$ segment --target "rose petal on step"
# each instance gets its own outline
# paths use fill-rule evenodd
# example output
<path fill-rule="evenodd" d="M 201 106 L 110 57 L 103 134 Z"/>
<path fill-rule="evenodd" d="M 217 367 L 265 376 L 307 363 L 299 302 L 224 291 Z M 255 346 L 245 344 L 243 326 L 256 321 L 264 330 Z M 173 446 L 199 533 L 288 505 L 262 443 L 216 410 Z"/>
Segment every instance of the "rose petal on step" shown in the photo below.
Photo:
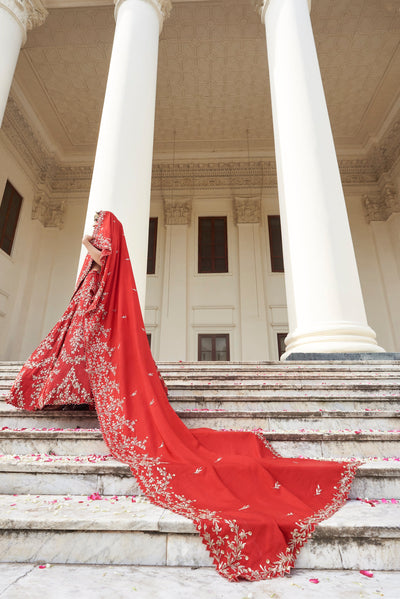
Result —
<path fill-rule="evenodd" d="M 369 570 L 360 570 L 360 573 L 365 576 L 371 578 L 374 576 L 373 572 Z"/>
<path fill-rule="evenodd" d="M 309 583 L 310 582 L 314 584 L 318 584 L 319 583 L 319 579 L 315 578 L 311 578 L 313 579 L 309 579 Z"/>

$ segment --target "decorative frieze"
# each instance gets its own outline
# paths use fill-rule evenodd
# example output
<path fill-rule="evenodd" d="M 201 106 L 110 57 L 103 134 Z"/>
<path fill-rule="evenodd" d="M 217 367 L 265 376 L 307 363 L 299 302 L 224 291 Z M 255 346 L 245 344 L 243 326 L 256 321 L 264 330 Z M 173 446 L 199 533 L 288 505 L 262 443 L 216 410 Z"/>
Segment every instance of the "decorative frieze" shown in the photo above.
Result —
<path fill-rule="evenodd" d="M 41 190 L 36 195 L 34 198 L 31 216 L 33 220 L 38 219 L 44 227 L 49 227 L 61 229 L 64 224 L 65 206 L 65 202 L 61 200 L 50 199 L 45 191 Z"/>
<path fill-rule="evenodd" d="M 166 225 L 189 225 L 191 221 L 191 217 L 192 205 L 191 201 L 187 200 L 164 199 L 164 219 Z"/>
<path fill-rule="evenodd" d="M 247 198 L 235 196 L 234 201 L 235 220 L 236 224 L 247 223 L 261 223 L 261 203 L 260 198 Z"/>
<path fill-rule="evenodd" d="M 48 15 L 48 12 L 40 0 L 0 0 L 0 9 L 3 8 L 12 14 L 18 21 L 21 25 L 24 32 L 24 42 L 25 44 L 27 31 L 39 26 L 43 24 Z"/>

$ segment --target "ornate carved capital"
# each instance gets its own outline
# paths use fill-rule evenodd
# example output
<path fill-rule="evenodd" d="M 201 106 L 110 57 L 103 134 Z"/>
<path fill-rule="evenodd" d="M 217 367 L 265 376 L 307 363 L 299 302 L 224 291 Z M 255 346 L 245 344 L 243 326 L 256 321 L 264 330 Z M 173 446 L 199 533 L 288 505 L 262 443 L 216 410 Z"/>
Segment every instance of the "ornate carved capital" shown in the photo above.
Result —
<path fill-rule="evenodd" d="M 247 223 L 260 223 L 261 219 L 261 203 L 259 198 L 252 198 L 236 196 L 234 199 L 234 203 L 235 219 L 236 224 Z"/>
<path fill-rule="evenodd" d="M 368 224 L 372 221 L 386 221 L 393 213 L 400 212 L 400 198 L 393 183 L 388 181 L 384 181 L 381 186 L 380 192 L 372 195 L 368 194 L 364 194 L 363 199 L 363 206 Z"/>
<path fill-rule="evenodd" d="M 172 9 L 172 0 L 137 0 L 135 1 L 147 2 L 153 6 L 157 10 L 160 22 L 160 32 L 161 32 L 164 20 L 169 17 Z M 116 20 L 120 6 L 127 0 L 114 0 L 115 7 L 114 14 Z"/>
<path fill-rule="evenodd" d="M 164 199 L 164 216 L 166 225 L 190 225 L 191 220 L 192 203 L 188 200 L 181 201 L 183 200 Z"/>
<path fill-rule="evenodd" d="M 48 15 L 48 12 L 40 0 L 0 0 L 0 8 L 4 8 L 14 16 L 22 28 L 24 37 L 23 44 L 26 41 L 27 31 L 39 26 L 43 24 Z"/>
<path fill-rule="evenodd" d="M 50 199 L 45 190 L 39 190 L 34 198 L 31 217 L 33 220 L 38 219 L 44 227 L 55 227 L 62 229 L 64 223 L 65 207 L 64 201 L 60 200 Z"/>

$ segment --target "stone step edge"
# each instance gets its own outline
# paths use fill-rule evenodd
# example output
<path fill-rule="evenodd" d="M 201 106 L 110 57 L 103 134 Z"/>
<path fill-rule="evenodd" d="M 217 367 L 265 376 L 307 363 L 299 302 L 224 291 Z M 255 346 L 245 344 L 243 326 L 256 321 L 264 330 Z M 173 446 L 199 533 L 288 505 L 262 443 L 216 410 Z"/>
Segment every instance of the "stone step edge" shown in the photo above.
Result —
<path fill-rule="evenodd" d="M 283 411 L 270 410 L 266 409 L 242 410 L 206 408 L 190 409 L 192 408 L 176 408 L 175 412 L 182 418 L 188 417 L 193 418 L 212 418 L 219 417 L 252 418 L 257 417 L 290 419 L 295 418 L 378 418 L 400 418 L 400 409 L 396 410 L 374 409 L 355 409 L 351 411 L 322 409 L 315 410 L 301 410 L 287 409 Z M 95 411 L 87 410 L 36 410 L 30 411 L 12 407 L 2 408 L 0 403 L 0 418 L 13 418 L 17 417 L 26 418 L 49 418 L 66 419 L 73 418 L 77 420 L 91 418 L 97 421 L 97 415 Z"/>
<path fill-rule="evenodd" d="M 87 533 L 98 531 L 119 531 L 186 534 L 194 535 L 198 534 L 191 520 L 165 509 L 153 505 L 144 498 L 119 496 L 92 500 L 87 496 L 38 495 L 26 496 L 0 495 L 0 532 L 13 530 L 36 531 L 83 531 Z M 319 538 L 338 537 L 379 538 L 400 538 L 400 529 L 398 522 L 400 515 L 400 504 L 378 504 L 374 508 L 363 501 L 349 500 L 336 514 L 318 525 L 315 536 Z M 374 522 L 368 524 L 369 516 Z M 356 519 L 353 512 L 357 513 Z M 350 522 L 346 523 L 348 517 Z"/>
<path fill-rule="evenodd" d="M 133 477 L 128 465 L 120 462 L 109 456 L 88 456 L 87 460 L 79 456 L 51 456 L 47 454 L 38 454 L 28 457 L 12 454 L 0 454 L 0 474 L 6 472 L 54 473 L 77 474 L 97 474 Z M 393 458 L 382 459 L 360 458 L 365 462 L 358 467 L 356 477 L 372 476 L 378 478 L 390 477 L 400 478 L 400 461 Z M 323 458 L 324 461 L 357 461 L 353 458 Z"/>
<path fill-rule="evenodd" d="M 315 440 L 335 441 L 344 440 L 389 441 L 396 441 L 400 440 L 400 431 L 364 431 L 360 429 L 359 431 L 315 431 L 311 430 L 289 431 L 265 431 L 258 429 L 228 429 L 231 430 L 249 432 L 256 430 L 263 434 L 265 439 L 274 441 L 285 440 L 300 440 L 304 441 Z M 89 439 L 94 440 L 102 439 L 102 435 L 99 429 L 46 429 L 16 429 L 9 428 L 0 430 L 0 440 L 12 438 L 27 439 L 81 439 L 85 440 Z M 218 429 L 221 430 L 229 430 L 227 429 Z"/>
<path fill-rule="evenodd" d="M 378 383 L 374 382 L 360 381 L 353 380 L 340 383 L 328 381 L 326 383 L 317 381 L 314 385 L 310 382 L 299 382 L 297 378 L 295 382 L 283 381 L 267 382 L 260 382 L 252 379 L 250 383 L 246 382 L 242 384 L 220 380 L 214 380 L 207 383 L 199 381 L 187 381 L 177 380 L 173 382 L 167 383 L 168 391 L 191 390 L 231 390 L 237 387 L 246 390 L 280 390 L 278 389 L 301 390 L 358 390 L 371 391 L 398 389 L 400 384 L 400 379 L 387 380 L 383 380 Z M 0 389 L 5 392 L 11 389 L 11 381 L 8 385 L 0 381 Z"/>

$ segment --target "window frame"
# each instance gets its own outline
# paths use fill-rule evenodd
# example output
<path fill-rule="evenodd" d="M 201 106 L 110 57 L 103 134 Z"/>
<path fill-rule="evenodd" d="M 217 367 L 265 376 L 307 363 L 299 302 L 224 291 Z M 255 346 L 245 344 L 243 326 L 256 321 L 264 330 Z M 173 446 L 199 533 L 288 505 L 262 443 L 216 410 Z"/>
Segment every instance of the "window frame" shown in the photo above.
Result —
<path fill-rule="evenodd" d="M 198 333 L 198 361 L 201 362 L 206 360 L 201 360 L 201 340 L 204 338 L 212 338 L 212 359 L 207 361 L 218 362 L 220 361 L 215 359 L 216 355 L 216 338 L 226 338 L 226 351 L 227 357 L 225 361 L 230 361 L 230 333 Z"/>
<path fill-rule="evenodd" d="M 11 257 L 15 241 L 16 232 L 18 227 L 21 211 L 23 201 L 23 197 L 9 180 L 7 179 L 0 204 L 0 215 L 1 213 L 1 207 L 5 199 L 9 187 L 11 190 L 8 199 L 9 203 L 7 207 L 5 207 L 6 213 L 3 225 L 0 224 L 0 250 L 4 252 L 7 256 Z M 5 234 L 5 230 L 7 225 L 11 210 L 12 204 L 16 197 L 19 203 L 17 208 L 15 222 L 11 238 L 7 238 Z M 9 239 L 9 247 L 5 243 L 5 239 Z"/>
<path fill-rule="evenodd" d="M 284 273 L 284 263 L 283 248 L 282 239 L 281 224 L 280 215 L 268 215 L 268 233 L 269 241 L 270 263 L 271 273 Z M 278 242 L 281 251 L 278 255 L 273 252 L 273 245 Z M 280 239 L 278 240 L 275 238 L 278 230 Z M 275 262 L 281 262 L 281 267 Z M 273 223 L 278 223 L 278 227 L 275 225 L 275 227 Z"/>
<path fill-rule="evenodd" d="M 228 237 L 228 220 L 227 216 L 222 216 L 198 216 L 198 220 L 197 259 L 197 274 L 204 275 L 214 274 L 221 275 L 225 275 L 229 273 Z M 211 260 L 211 270 L 205 270 L 202 266 L 202 254 L 201 256 L 202 238 L 201 223 L 207 220 L 211 220 L 211 235 L 212 239 L 211 243 L 212 253 L 210 260 Z M 215 226 L 214 224 L 216 220 L 223 221 L 225 225 L 224 238 L 224 255 L 225 265 L 224 270 L 216 271 L 215 269 L 216 254 L 215 250 L 216 246 L 215 241 Z"/>
<path fill-rule="evenodd" d="M 147 266 L 146 275 L 152 275 L 156 274 L 157 252 L 158 225 L 158 217 L 149 217 L 149 232 L 148 243 L 147 262 Z M 150 229 L 154 222 L 154 231 L 153 248 L 150 247 Z M 150 249 L 152 249 L 152 254 L 150 254 Z"/>

